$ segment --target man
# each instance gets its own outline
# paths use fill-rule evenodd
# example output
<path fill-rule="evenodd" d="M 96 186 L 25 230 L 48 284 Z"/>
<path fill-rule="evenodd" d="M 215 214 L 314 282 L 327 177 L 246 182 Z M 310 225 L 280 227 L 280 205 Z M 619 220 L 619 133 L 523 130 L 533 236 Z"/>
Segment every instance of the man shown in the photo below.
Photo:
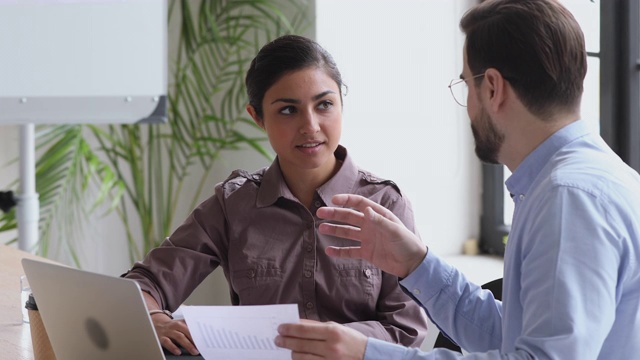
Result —
<path fill-rule="evenodd" d="M 467 103 L 478 156 L 482 161 L 505 164 L 513 173 L 506 183 L 516 205 L 505 256 L 503 302 L 495 300 L 490 293 L 467 281 L 462 274 L 432 253 L 386 209 L 367 200 L 353 195 L 337 195 L 333 201 L 337 208 L 322 208 L 317 211 L 319 217 L 333 222 L 321 224 L 321 233 L 360 241 L 362 246 L 353 248 L 327 248 L 326 253 L 341 258 L 362 258 L 399 277 L 403 289 L 423 306 L 436 325 L 475 359 L 631 359 L 640 355 L 640 176 L 620 160 L 596 133 L 591 132 L 579 113 L 586 63 L 584 37 L 574 17 L 555 0 L 495 0 L 482 3 L 468 12 L 460 22 L 466 36 L 462 82 L 469 86 Z M 442 348 L 427 353 L 369 339 L 339 325 L 305 322 L 280 325 L 276 345 L 293 350 L 293 359 L 451 359 L 465 356 Z"/>

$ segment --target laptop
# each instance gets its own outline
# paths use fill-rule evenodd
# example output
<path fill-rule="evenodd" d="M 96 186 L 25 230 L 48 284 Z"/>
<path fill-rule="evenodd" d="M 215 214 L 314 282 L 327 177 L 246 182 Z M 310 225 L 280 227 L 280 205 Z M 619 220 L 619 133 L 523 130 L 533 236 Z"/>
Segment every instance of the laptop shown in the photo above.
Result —
<path fill-rule="evenodd" d="M 22 262 L 48 336 L 57 359 L 82 360 L 108 360 L 121 359 L 144 360 L 202 359 L 202 357 L 182 356 L 178 357 L 164 352 L 158 340 L 139 286 L 134 280 L 108 276 L 26 258 Z"/>

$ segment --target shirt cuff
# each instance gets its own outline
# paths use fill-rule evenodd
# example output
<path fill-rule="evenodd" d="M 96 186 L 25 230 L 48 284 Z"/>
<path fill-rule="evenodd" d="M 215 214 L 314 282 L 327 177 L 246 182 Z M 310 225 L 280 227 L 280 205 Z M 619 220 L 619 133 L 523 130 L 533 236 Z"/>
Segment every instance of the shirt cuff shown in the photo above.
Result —
<path fill-rule="evenodd" d="M 380 360 L 399 359 L 403 359 L 405 354 L 408 349 L 402 346 L 384 341 L 372 338 L 368 338 L 364 356 L 364 360 Z"/>
<path fill-rule="evenodd" d="M 455 273 L 455 268 L 442 260 L 431 251 L 427 255 L 420 265 L 411 273 L 399 282 L 401 286 L 407 290 L 412 296 L 423 304 L 427 304 L 427 301 L 451 284 L 453 274 Z"/>

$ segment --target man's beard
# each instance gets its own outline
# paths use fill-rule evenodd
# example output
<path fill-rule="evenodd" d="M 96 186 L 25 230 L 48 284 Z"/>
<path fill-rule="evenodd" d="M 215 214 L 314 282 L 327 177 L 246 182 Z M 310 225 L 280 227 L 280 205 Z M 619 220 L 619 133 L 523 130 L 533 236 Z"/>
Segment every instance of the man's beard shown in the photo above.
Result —
<path fill-rule="evenodd" d="M 498 129 L 494 125 L 490 117 L 483 107 L 476 121 L 471 121 L 471 127 L 475 142 L 475 151 L 477 156 L 481 161 L 492 164 L 499 164 L 498 158 L 498 154 L 504 140 L 504 134 L 500 133 Z"/>

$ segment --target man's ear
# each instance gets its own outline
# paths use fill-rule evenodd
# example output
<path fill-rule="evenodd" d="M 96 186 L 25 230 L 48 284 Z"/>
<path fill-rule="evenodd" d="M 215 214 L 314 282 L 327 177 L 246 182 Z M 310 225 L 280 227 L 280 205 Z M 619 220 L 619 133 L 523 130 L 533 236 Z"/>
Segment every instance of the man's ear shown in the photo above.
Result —
<path fill-rule="evenodd" d="M 507 86 L 506 81 L 500 72 L 494 68 L 490 68 L 485 71 L 484 78 L 486 85 L 483 90 L 485 93 L 485 97 L 488 101 L 487 102 L 488 108 L 495 112 L 501 109 L 504 105 L 508 95 L 507 92 Z"/>
<path fill-rule="evenodd" d="M 257 125 L 264 130 L 265 130 L 264 123 L 263 119 L 259 116 L 258 115 L 255 109 L 252 105 L 248 104 L 246 107 L 246 109 L 249 114 Z"/>

